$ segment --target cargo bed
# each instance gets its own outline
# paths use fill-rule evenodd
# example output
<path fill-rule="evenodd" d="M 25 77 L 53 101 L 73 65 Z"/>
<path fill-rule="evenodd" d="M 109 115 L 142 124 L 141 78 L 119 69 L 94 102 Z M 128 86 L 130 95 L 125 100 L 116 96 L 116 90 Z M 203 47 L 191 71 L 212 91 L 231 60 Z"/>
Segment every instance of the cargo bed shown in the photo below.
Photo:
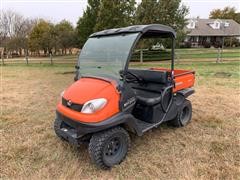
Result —
<path fill-rule="evenodd" d="M 173 90 L 173 92 L 177 92 L 177 91 L 192 87 L 194 86 L 195 78 L 195 71 L 184 70 L 176 69 L 174 71 L 174 76 L 175 86 Z M 151 68 L 151 70 L 160 71 L 166 71 L 170 72 L 171 71 L 170 69 L 160 68 Z"/>

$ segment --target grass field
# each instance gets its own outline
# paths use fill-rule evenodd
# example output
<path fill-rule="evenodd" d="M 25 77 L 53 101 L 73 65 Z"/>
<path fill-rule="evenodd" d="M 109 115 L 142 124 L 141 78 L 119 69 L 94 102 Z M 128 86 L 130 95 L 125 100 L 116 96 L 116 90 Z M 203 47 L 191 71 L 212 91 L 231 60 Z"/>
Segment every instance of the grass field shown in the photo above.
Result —
<path fill-rule="evenodd" d="M 195 49 L 191 48 L 189 49 L 176 49 L 176 56 L 180 59 L 195 59 L 212 58 L 216 59 L 218 56 L 218 49 L 213 48 L 207 49 L 202 48 L 202 49 L 197 48 Z M 238 48 L 234 48 L 236 49 L 230 48 L 232 49 L 224 49 L 223 52 L 222 57 L 226 59 L 231 58 L 238 58 L 239 60 L 240 54 L 240 49 Z"/>
<path fill-rule="evenodd" d="M 0 173 L 2 179 L 109 179 L 136 179 L 239 179 L 240 175 L 240 95 L 240 61 L 226 62 L 220 64 L 205 62 L 186 63 L 182 65 L 176 64 L 177 68 L 192 69 L 196 71 L 196 93 L 190 99 L 193 105 L 193 115 L 192 122 L 184 128 L 177 129 L 162 125 L 141 137 L 131 135 L 132 145 L 125 161 L 110 171 L 99 170 L 90 162 L 86 145 L 79 148 L 74 147 L 56 137 L 53 130 L 53 122 L 55 115 L 55 108 L 60 96 L 60 92 L 73 83 L 73 75 L 69 72 L 74 71 L 73 65 L 55 65 L 51 66 L 42 64 L 27 65 L 9 65 L 0 67 L 2 79 L 0 96 L 1 108 L 0 128 L 1 144 L 1 166 Z M 155 64 L 141 64 L 142 67 L 159 66 Z"/>

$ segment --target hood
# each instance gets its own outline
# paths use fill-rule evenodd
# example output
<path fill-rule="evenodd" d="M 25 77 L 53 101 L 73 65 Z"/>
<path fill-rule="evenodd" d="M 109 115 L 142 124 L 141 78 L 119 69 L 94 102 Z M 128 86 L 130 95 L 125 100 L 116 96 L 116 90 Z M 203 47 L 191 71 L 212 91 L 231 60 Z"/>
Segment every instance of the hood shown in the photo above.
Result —
<path fill-rule="evenodd" d="M 70 100 L 74 103 L 81 104 L 83 104 L 88 101 L 93 99 L 100 98 L 104 98 L 101 96 L 101 92 L 110 86 L 112 87 L 113 86 L 112 83 L 100 79 L 90 78 L 81 78 L 70 86 L 69 88 L 65 90 L 63 97 L 68 100 Z"/>

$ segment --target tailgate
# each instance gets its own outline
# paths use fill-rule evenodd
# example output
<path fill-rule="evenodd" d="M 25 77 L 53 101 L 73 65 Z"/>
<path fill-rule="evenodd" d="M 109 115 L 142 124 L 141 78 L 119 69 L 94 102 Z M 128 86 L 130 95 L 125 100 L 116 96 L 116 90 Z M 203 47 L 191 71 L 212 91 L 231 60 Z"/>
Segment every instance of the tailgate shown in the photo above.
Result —
<path fill-rule="evenodd" d="M 189 88 L 193 86 L 194 86 L 195 78 L 195 73 L 194 71 L 182 70 L 174 70 L 174 75 L 175 85 L 175 89 L 174 87 L 173 92 L 176 92 L 183 89 Z"/>

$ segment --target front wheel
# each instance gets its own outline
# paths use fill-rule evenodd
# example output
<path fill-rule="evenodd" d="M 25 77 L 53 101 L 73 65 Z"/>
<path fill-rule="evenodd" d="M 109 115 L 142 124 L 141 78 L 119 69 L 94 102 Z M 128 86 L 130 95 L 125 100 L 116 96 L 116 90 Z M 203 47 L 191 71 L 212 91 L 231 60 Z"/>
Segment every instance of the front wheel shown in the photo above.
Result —
<path fill-rule="evenodd" d="M 181 127 L 185 126 L 191 121 L 192 115 L 192 106 L 190 101 L 189 100 L 185 100 L 180 108 L 176 117 L 176 118 L 170 121 L 169 122 L 170 125 L 177 127 Z"/>
<path fill-rule="evenodd" d="M 130 139 L 129 135 L 127 131 L 121 127 L 116 127 L 105 131 L 94 134 L 93 135 L 90 141 L 89 146 L 89 153 L 92 160 L 97 166 L 103 169 L 108 169 L 117 164 L 119 164 L 123 161 L 127 154 L 128 150 L 130 146 Z"/>

